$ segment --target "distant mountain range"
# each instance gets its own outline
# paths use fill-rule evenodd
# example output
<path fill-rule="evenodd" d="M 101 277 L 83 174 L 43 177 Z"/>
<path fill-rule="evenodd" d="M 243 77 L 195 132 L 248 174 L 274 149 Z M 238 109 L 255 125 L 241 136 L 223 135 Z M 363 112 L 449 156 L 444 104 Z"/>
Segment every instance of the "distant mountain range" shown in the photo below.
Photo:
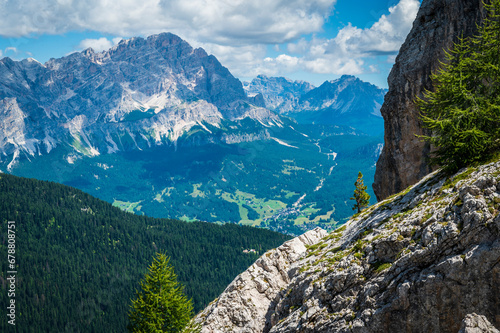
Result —
<path fill-rule="evenodd" d="M 307 123 L 341 125 L 353 127 L 371 135 L 378 135 L 383 133 L 383 119 L 380 113 L 380 108 L 383 103 L 385 94 L 387 90 L 379 88 L 374 85 L 364 82 L 353 76 L 345 75 L 336 80 L 326 81 L 317 88 L 304 81 L 294 81 L 280 77 L 267 77 L 262 75 L 249 82 L 244 83 L 244 88 L 250 96 L 262 94 L 266 107 L 278 113 L 292 117 L 300 123 Z"/>
<path fill-rule="evenodd" d="M 348 200 L 351 190 L 348 186 L 361 170 L 366 176 L 366 183 L 370 185 L 375 163 L 381 148 L 383 126 L 378 110 L 384 91 L 353 77 L 346 76 L 316 88 L 307 82 L 261 76 L 244 85 L 213 57 L 201 49 L 193 49 L 189 44 L 173 34 L 165 33 L 147 37 L 125 40 L 109 50 L 97 54 L 90 49 L 42 64 L 32 59 L 16 61 L 4 57 L 0 62 L 0 170 L 22 176 L 55 181 L 79 188 L 129 211 L 153 216 L 246 224 L 297 234 L 319 225 L 331 229 L 352 213 Z"/>

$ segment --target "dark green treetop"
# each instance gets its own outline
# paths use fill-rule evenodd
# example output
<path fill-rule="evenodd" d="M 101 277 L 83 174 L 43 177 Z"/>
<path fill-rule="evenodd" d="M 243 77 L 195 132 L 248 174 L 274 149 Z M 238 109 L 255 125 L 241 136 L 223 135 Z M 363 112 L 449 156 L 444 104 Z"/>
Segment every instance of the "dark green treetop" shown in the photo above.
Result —
<path fill-rule="evenodd" d="M 358 177 L 355 183 L 354 182 L 355 188 L 354 192 L 353 197 L 349 198 L 356 201 L 352 209 L 357 211 L 357 213 L 360 213 L 362 209 L 368 206 L 369 205 L 370 195 L 366 192 L 367 186 L 364 185 L 363 178 L 363 174 L 359 171 L 358 176 Z"/>
<path fill-rule="evenodd" d="M 441 64 L 441 68 L 432 76 L 434 91 L 427 91 L 422 99 L 417 99 L 417 104 L 420 108 L 423 127 L 429 129 L 431 134 L 422 136 L 423 139 L 432 144 L 435 150 L 430 160 L 432 164 L 442 166 L 445 171 L 453 172 L 472 163 L 487 160 L 494 153 L 499 150 L 500 144 L 500 0 L 492 0 L 490 4 L 486 6 L 488 15 L 483 24 L 478 29 L 478 34 L 470 38 L 460 38 L 451 51 L 446 53 L 446 60 Z"/>
<path fill-rule="evenodd" d="M 136 299 L 132 301 L 129 317 L 129 323 L 128 328 L 130 332 L 167 332 L 172 333 L 183 332 L 184 328 L 188 325 L 193 315 L 193 308 L 192 301 L 185 296 L 183 292 L 183 286 L 177 282 L 177 277 L 171 265 L 169 265 L 169 259 L 165 254 L 157 253 L 157 254 L 140 284 L 142 290 L 136 292 Z"/>

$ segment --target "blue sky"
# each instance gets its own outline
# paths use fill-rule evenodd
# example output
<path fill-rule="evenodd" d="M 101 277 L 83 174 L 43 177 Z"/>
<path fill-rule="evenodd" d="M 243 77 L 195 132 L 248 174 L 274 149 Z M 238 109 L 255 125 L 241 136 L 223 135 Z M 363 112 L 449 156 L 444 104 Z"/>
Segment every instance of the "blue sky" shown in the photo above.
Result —
<path fill-rule="evenodd" d="M 197 0 L 129 0 L 113 1 L 89 0 L 84 2 L 71 0 L 1 0 L 0 5 L 0 57 L 7 56 L 17 60 L 32 57 L 43 63 L 52 58 L 56 58 L 90 47 L 97 51 L 103 51 L 117 44 L 121 39 L 165 32 L 175 33 L 195 47 L 202 47 L 209 53 L 213 54 L 236 76 L 243 80 L 249 80 L 259 74 L 303 80 L 319 85 L 324 81 L 338 78 L 341 74 L 351 74 L 382 87 L 387 87 L 387 77 L 399 48 L 409 31 L 420 4 L 420 0 Z"/>

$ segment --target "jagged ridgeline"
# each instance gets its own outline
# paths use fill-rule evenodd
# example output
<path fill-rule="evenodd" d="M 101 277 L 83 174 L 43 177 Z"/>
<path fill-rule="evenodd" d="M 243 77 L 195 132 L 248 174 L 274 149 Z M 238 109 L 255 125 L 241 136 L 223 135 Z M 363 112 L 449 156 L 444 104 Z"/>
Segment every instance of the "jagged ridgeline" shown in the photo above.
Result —
<path fill-rule="evenodd" d="M 126 328 L 127 314 L 134 291 L 156 252 L 163 251 L 171 257 L 171 263 L 188 296 L 193 298 L 196 312 L 216 297 L 233 278 L 255 261 L 258 254 L 243 252 L 254 248 L 260 254 L 269 249 L 277 246 L 287 240 L 288 236 L 262 229 L 232 225 L 219 225 L 199 222 L 191 223 L 166 219 L 156 219 L 127 213 L 79 190 L 64 185 L 0 174 L 0 221 L 2 225 L 0 240 L 0 252 L 6 259 L 8 246 L 7 221 L 15 221 L 17 277 L 15 301 L 17 305 L 16 326 L 19 330 L 46 332 L 124 332 Z M 1 280 L 3 292 L 6 288 L 7 260 L 2 260 Z M 0 320 L 0 331 L 7 332 L 7 320 Z M 7 293 L 1 292 L 1 304 L 8 304 Z"/>

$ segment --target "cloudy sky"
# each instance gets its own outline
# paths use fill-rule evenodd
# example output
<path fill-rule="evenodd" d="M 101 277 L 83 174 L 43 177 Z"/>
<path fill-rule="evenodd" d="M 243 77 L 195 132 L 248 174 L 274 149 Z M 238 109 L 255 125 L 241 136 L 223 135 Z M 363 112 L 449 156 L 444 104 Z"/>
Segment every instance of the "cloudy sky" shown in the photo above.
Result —
<path fill-rule="evenodd" d="M 108 49 L 124 38 L 167 32 L 175 33 L 195 47 L 202 47 L 209 53 L 213 54 L 239 79 L 248 80 L 259 74 L 305 80 L 317 85 L 345 74 L 351 74 L 382 87 L 387 87 L 387 77 L 399 48 L 410 30 L 421 0 L 178 0 L 0 0 L 0 57 L 7 56 L 17 60 L 32 57 L 43 63 L 52 57 L 56 58 L 90 47 L 97 51 Z"/>

